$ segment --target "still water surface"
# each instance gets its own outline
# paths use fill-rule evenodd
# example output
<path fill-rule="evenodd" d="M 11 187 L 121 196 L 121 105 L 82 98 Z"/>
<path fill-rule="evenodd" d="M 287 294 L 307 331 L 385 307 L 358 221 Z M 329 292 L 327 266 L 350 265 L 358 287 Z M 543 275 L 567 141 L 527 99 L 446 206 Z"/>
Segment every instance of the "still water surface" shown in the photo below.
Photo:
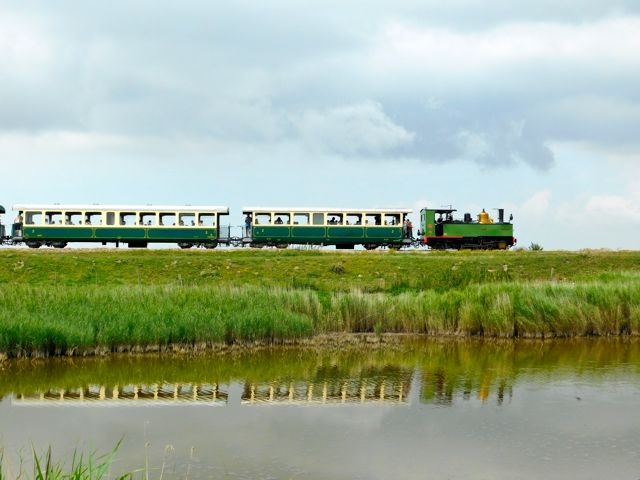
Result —
<path fill-rule="evenodd" d="M 17 473 L 20 459 L 30 459 L 32 448 L 42 452 L 52 445 L 54 458 L 69 460 L 74 449 L 107 453 L 123 438 L 111 472 L 146 470 L 148 478 L 319 479 L 563 479 L 640 478 L 640 342 L 627 339 L 563 341 L 442 341 L 408 340 L 396 345 L 329 348 L 281 348 L 190 356 L 131 356 L 102 359 L 67 359 L 3 362 L 0 367 L 0 449 L 4 449 L 5 469 Z"/>

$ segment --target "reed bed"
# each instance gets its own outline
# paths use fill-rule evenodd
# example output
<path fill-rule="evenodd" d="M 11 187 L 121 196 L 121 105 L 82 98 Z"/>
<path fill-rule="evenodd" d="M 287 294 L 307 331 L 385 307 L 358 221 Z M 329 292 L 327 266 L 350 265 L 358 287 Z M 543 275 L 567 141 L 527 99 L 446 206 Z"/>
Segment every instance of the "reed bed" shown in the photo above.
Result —
<path fill-rule="evenodd" d="M 545 338 L 596 335 L 640 335 L 640 274 L 633 272 L 605 275 L 591 282 L 499 282 L 469 285 L 461 289 L 409 291 L 396 294 L 370 293 L 357 289 L 346 292 L 319 293 L 312 290 L 251 286 L 117 286 L 109 287 L 81 286 L 77 287 L 16 285 L 11 288 L 0 286 L 0 350 L 9 356 L 86 354 L 100 352 L 169 349 L 173 344 L 194 348 L 219 343 L 279 343 L 295 341 L 326 333 L 402 333 L 436 335 Z"/>
<path fill-rule="evenodd" d="M 538 337 L 542 338 L 599 335 L 640 334 L 640 275 L 633 274 L 630 281 L 606 283 L 599 281 L 581 284 L 545 283 L 496 283 L 470 286 L 460 290 L 451 290 L 441 293 L 429 291 L 388 296 L 356 292 L 334 294 L 331 310 L 328 315 L 334 328 L 354 332 L 394 332 L 439 335 L 486 336 L 491 337 Z"/>
<path fill-rule="evenodd" d="M 320 310 L 311 294 L 277 289 L 259 289 L 254 287 L 226 288 L 205 287 L 153 286 L 101 288 L 97 287 L 33 287 L 17 286 L 11 289 L 0 288 L 0 302 L 6 307 L 0 310 L 0 350 L 14 356 L 35 354 L 56 355 L 82 354 L 94 351 L 119 351 L 162 346 L 264 341 L 275 343 L 313 335 L 314 316 Z"/>

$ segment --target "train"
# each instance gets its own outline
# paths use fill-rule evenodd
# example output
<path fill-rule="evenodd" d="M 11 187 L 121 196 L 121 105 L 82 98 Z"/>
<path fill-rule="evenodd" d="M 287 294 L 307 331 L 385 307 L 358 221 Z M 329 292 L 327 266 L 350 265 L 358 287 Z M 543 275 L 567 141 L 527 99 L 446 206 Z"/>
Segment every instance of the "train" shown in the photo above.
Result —
<path fill-rule="evenodd" d="M 434 249 L 509 249 L 518 242 L 513 235 L 513 215 L 505 220 L 504 209 L 498 208 L 496 221 L 484 209 L 473 218 L 470 213 L 464 213 L 463 218 L 454 218 L 455 208 L 423 208 L 420 212 L 420 226 L 415 230 L 409 216 L 413 210 L 406 208 L 318 208 L 296 207 L 243 207 L 242 212 L 244 219 L 240 227 L 231 226 L 227 220 L 230 211 L 228 206 L 205 205 L 201 206 L 180 205 L 18 204 L 13 206 L 15 217 L 11 224 L 4 224 L 1 216 L 7 212 L 0 204 L 0 236 L 2 245 L 25 245 L 31 248 L 47 247 L 64 248 L 71 243 L 92 243 L 126 245 L 130 248 L 145 248 L 152 244 L 175 244 L 184 249 L 199 247 L 210 249 L 220 246 L 285 248 L 294 245 L 332 246 L 338 249 L 363 248 L 367 250 L 382 248 L 397 249 L 422 246 Z"/>

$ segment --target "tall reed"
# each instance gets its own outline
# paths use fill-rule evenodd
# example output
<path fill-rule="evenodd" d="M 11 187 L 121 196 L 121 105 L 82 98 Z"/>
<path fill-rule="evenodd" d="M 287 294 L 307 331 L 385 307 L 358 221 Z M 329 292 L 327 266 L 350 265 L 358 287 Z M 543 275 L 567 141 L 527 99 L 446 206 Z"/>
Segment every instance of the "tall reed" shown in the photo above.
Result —
<path fill-rule="evenodd" d="M 111 451 L 101 456 L 95 451 L 86 454 L 74 449 L 70 466 L 63 461 L 54 460 L 51 446 L 42 455 L 33 448 L 32 453 L 32 463 L 33 473 L 30 477 L 24 470 L 26 464 L 21 458 L 19 466 L 14 478 L 18 479 L 49 480 L 101 480 L 109 477 L 110 471 L 115 455 L 123 440 L 120 440 Z M 0 449 L 0 480 L 9 479 L 10 469 L 5 465 L 4 452 Z M 131 473 L 125 473 L 112 477 L 118 480 L 132 479 Z"/>
<path fill-rule="evenodd" d="M 332 332 L 410 333 L 436 335 L 473 335 L 495 337 L 547 337 L 640 334 L 640 275 L 636 273 L 575 284 L 566 282 L 495 282 L 469 285 L 461 289 L 409 291 L 396 294 L 368 293 L 359 289 L 328 294 L 305 290 L 251 286 L 165 286 L 105 287 L 85 286 L 73 288 L 18 286 L 0 288 L 0 351 L 13 356 L 38 354 L 51 355 L 88 353 L 93 350 L 108 351 L 129 350 L 133 348 L 167 348 L 175 344 L 195 347 L 215 343 L 284 342 Z"/>

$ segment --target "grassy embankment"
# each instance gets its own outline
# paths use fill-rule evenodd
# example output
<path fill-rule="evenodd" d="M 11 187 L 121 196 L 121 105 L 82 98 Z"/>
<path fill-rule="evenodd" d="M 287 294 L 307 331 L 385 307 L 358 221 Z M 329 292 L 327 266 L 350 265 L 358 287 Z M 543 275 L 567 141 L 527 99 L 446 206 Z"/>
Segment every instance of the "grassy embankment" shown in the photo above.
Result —
<path fill-rule="evenodd" d="M 396 332 L 436 335 L 478 335 L 504 337 L 535 337 L 640 334 L 640 252 L 402 252 L 341 252 L 253 250 L 231 251 L 182 251 L 172 250 L 130 251 L 121 249 L 100 251 L 0 250 L 0 351 L 12 356 L 39 354 L 65 354 L 179 346 L 200 347 L 217 343 L 284 342 L 326 333 L 356 332 Z"/>

